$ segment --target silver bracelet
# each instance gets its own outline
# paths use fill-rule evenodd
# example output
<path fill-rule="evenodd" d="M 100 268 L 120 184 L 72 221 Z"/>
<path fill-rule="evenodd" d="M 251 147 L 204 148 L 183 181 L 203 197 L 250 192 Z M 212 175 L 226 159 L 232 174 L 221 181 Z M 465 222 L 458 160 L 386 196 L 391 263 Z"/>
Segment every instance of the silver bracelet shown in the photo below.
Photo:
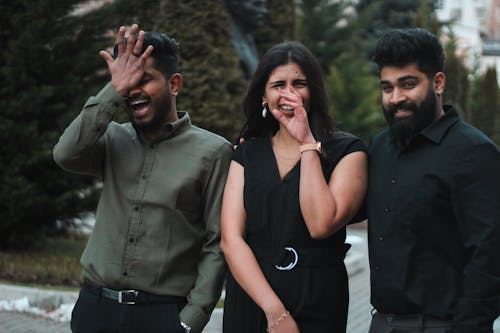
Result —
<path fill-rule="evenodd" d="M 183 328 L 184 328 L 186 333 L 190 333 L 191 331 L 191 327 L 186 324 L 187 323 L 182 322 L 180 323 Z"/>

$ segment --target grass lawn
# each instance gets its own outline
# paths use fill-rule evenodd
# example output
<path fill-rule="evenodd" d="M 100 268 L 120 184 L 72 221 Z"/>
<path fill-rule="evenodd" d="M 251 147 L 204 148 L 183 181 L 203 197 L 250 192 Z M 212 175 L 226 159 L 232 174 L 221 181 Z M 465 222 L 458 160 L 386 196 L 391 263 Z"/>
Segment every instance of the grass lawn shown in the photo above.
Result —
<path fill-rule="evenodd" d="M 60 237 L 48 238 L 35 249 L 27 251 L 0 251 L 0 283 L 19 285 L 41 288 L 54 289 L 65 291 L 76 291 L 80 286 L 81 282 L 81 266 L 79 261 L 87 240 L 87 236 L 70 236 L 66 237 Z M 223 307 L 224 301 L 220 300 L 216 306 L 220 308 Z"/>
<path fill-rule="evenodd" d="M 0 251 L 0 280 L 5 283 L 21 284 L 31 286 L 43 286 L 52 287 L 56 286 L 62 289 L 79 287 L 81 280 L 81 266 L 79 260 L 87 240 L 87 236 L 69 236 L 65 237 L 59 237 L 47 238 L 33 249 L 24 251 Z"/>

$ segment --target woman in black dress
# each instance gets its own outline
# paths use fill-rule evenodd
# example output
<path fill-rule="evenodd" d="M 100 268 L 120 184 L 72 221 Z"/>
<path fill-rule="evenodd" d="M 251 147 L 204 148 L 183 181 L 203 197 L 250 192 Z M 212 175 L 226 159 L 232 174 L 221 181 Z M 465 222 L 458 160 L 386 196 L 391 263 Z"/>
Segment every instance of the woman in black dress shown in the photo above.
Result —
<path fill-rule="evenodd" d="M 262 332 L 285 333 L 345 333 L 348 304 L 347 274 L 343 260 L 349 247 L 345 242 L 345 225 L 354 217 L 362 202 L 366 191 L 367 171 L 366 147 L 359 138 L 344 132 L 336 131 L 328 114 L 327 97 L 320 67 L 311 52 L 299 42 L 285 42 L 274 46 L 265 54 L 250 83 L 243 107 L 247 119 L 241 135 L 246 140 L 236 149 L 230 168 L 224 193 L 222 209 L 222 236 L 221 247 L 226 257 L 230 270 L 226 288 L 223 329 L 225 333 L 258 333 Z"/>

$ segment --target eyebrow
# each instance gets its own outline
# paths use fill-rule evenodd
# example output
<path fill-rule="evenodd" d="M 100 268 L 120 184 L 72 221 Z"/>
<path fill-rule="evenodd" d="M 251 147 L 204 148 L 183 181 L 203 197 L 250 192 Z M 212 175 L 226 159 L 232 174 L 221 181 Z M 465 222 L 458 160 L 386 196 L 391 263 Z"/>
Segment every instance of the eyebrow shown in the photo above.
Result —
<path fill-rule="evenodd" d="M 399 83 L 409 80 L 417 80 L 418 82 L 419 78 L 417 76 L 411 75 L 405 75 L 405 76 L 398 78 L 397 81 Z M 388 80 L 381 80 L 380 82 L 381 86 L 383 84 L 393 84 Z"/>
<path fill-rule="evenodd" d="M 308 82 L 307 79 L 296 79 L 291 82 L 295 83 L 306 83 Z M 269 82 L 270 85 L 271 83 L 271 85 L 284 83 L 287 80 L 277 80 L 275 81 Z"/>

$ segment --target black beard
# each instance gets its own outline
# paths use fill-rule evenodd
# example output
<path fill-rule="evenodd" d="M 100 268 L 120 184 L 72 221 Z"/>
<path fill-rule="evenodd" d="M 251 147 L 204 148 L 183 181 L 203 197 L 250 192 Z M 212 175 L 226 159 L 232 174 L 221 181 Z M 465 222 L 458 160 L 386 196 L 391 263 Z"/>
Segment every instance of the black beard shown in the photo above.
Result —
<path fill-rule="evenodd" d="M 139 129 L 143 132 L 147 133 L 151 131 L 155 131 L 161 128 L 164 124 L 166 115 L 168 112 L 166 109 L 162 108 L 156 111 L 153 117 L 150 122 L 146 123 L 139 124 L 135 122 L 135 120 L 130 112 L 129 113 L 129 119 L 134 127 L 134 128 Z"/>
<path fill-rule="evenodd" d="M 394 141 L 402 148 L 406 147 L 414 136 L 419 132 L 431 124 L 432 124 L 435 118 L 436 110 L 436 98 L 432 89 L 430 89 L 425 98 L 418 106 L 414 103 L 403 103 L 392 105 L 386 110 L 383 106 L 384 115 L 389 126 Z M 401 119 L 395 118 L 395 114 L 398 109 L 411 110 L 413 115 Z"/>

